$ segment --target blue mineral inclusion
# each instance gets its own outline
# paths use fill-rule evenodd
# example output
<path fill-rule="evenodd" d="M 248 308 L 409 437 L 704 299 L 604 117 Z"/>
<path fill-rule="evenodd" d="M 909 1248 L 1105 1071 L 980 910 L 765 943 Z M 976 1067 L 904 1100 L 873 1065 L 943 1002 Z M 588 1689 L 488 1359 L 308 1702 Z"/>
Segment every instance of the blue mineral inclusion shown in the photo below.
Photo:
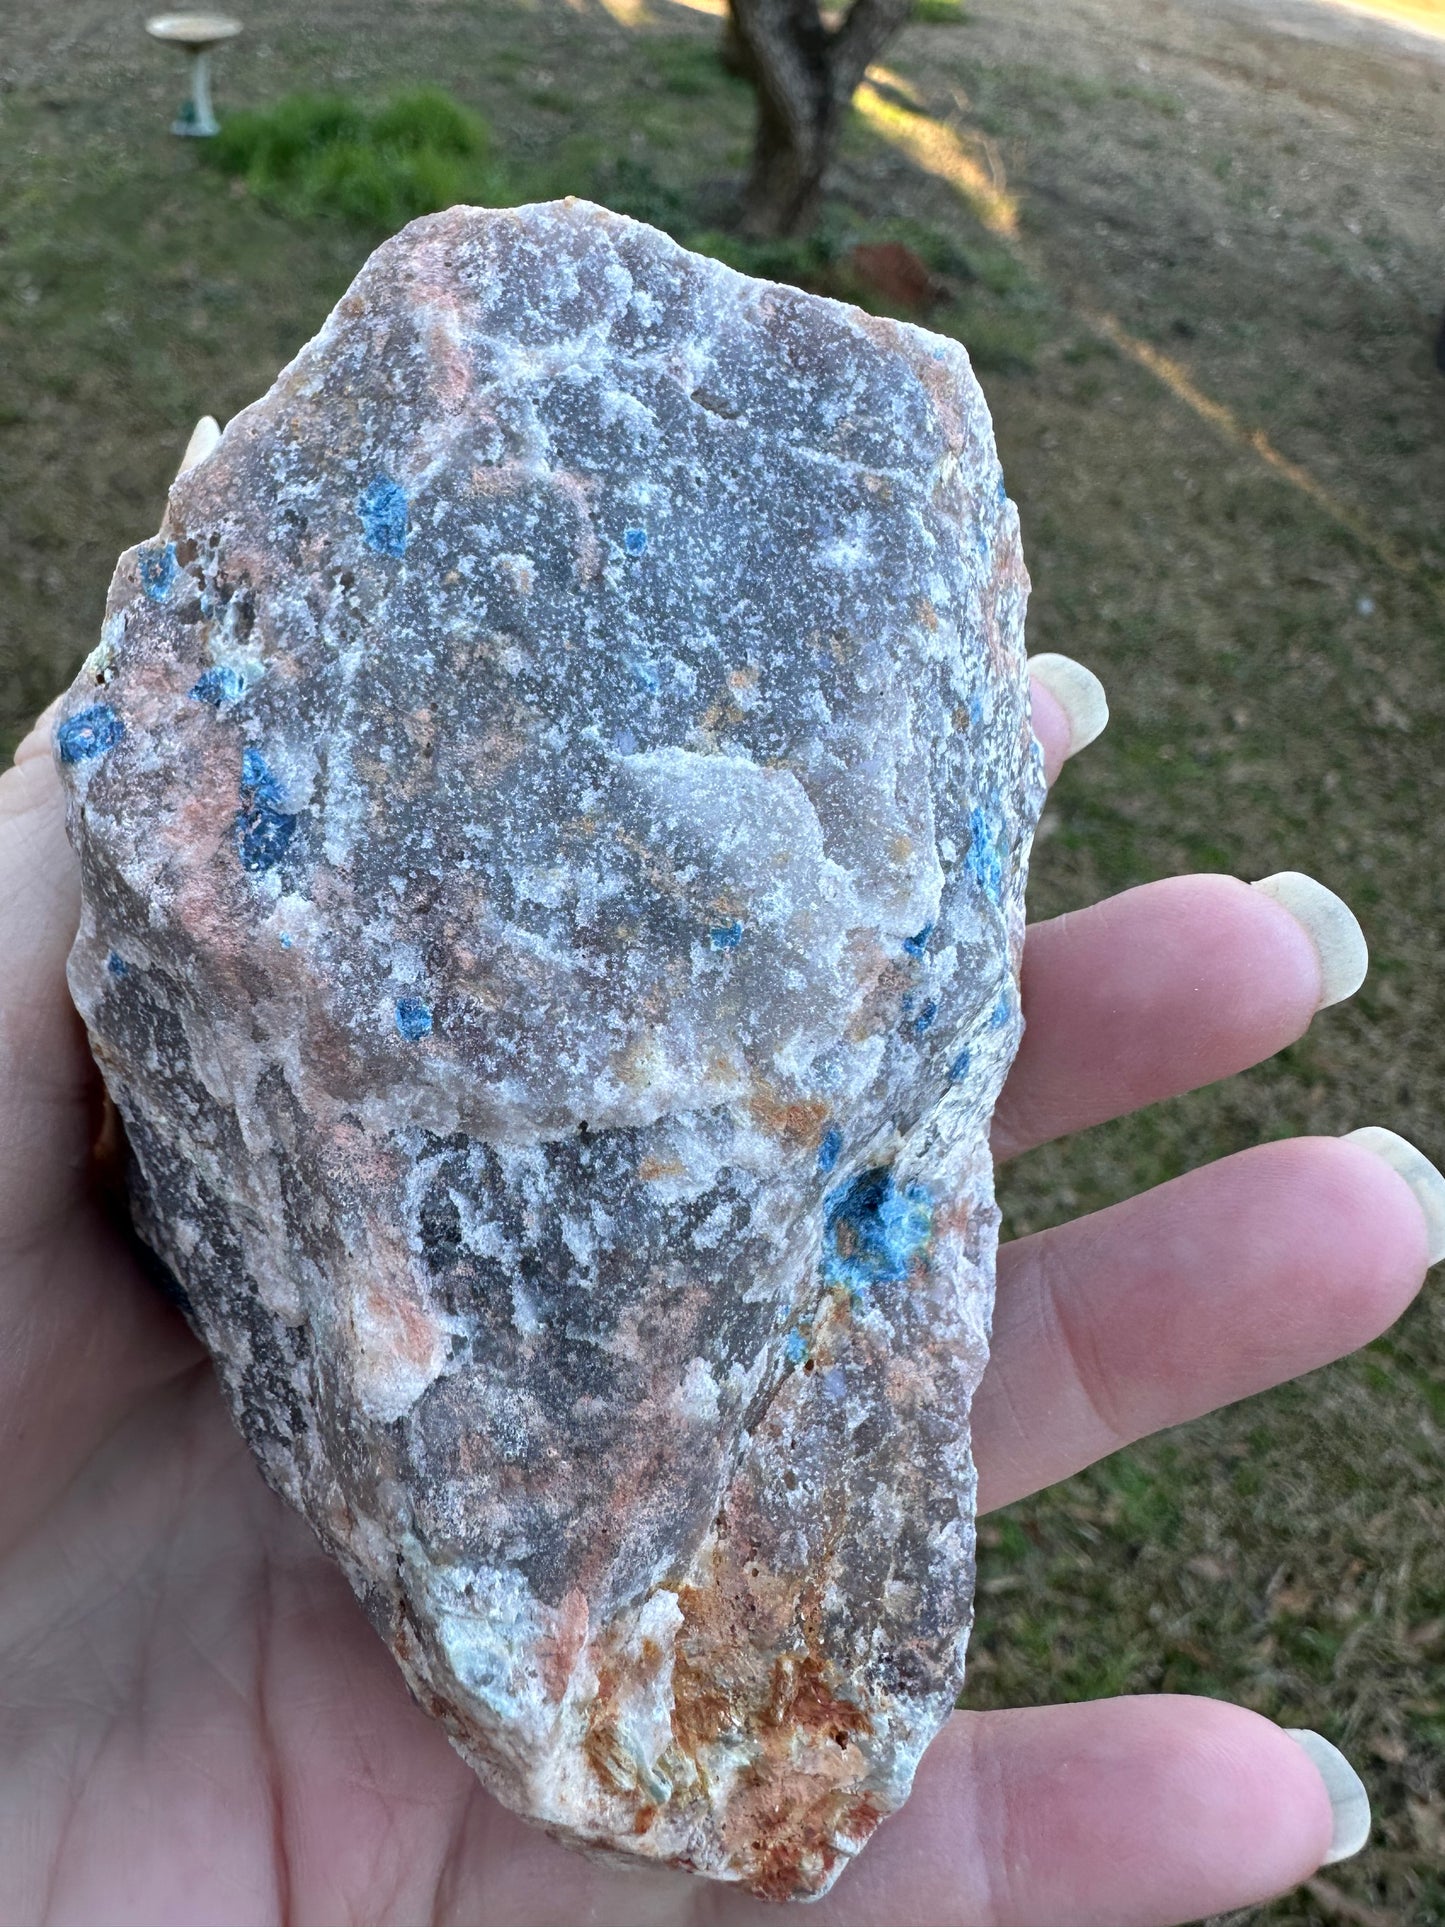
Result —
<path fill-rule="evenodd" d="M 843 1135 L 837 1127 L 833 1126 L 826 1131 L 820 1144 L 817 1156 L 817 1168 L 820 1173 L 825 1175 L 834 1169 L 838 1161 L 843 1145 Z"/>
<path fill-rule="evenodd" d="M 639 557 L 647 550 L 648 538 L 646 530 L 639 527 L 625 529 L 623 538 L 625 553 L 631 557 Z"/>
<path fill-rule="evenodd" d="M 244 692 L 245 686 L 244 680 L 237 670 L 227 664 L 205 670 L 189 691 L 190 698 L 216 708 L 223 704 L 236 702 Z"/>
<path fill-rule="evenodd" d="M 265 872 L 275 867 L 284 857 L 294 834 L 296 819 L 294 815 L 277 811 L 259 804 L 239 812 L 235 823 L 242 867 L 251 872 Z"/>
<path fill-rule="evenodd" d="M 112 948 L 107 957 L 106 966 L 109 973 L 117 979 L 121 979 L 129 975 L 129 966 L 123 957 Z"/>
<path fill-rule="evenodd" d="M 243 751 L 240 787 L 242 806 L 235 819 L 234 826 L 242 867 L 251 872 L 264 872 L 274 868 L 284 857 L 295 832 L 298 817 L 282 808 L 282 791 L 263 755 L 251 746 Z"/>
<path fill-rule="evenodd" d="M 408 1041 L 416 1041 L 433 1030 L 432 1012 L 426 1003 L 417 998 L 408 996 L 397 999 L 395 1006 L 395 1019 L 396 1027 L 401 1036 Z"/>
<path fill-rule="evenodd" d="M 921 958 L 924 954 L 935 926 L 931 920 L 914 936 L 904 939 L 903 948 L 908 954 L 916 958 Z"/>
<path fill-rule="evenodd" d="M 785 1342 L 785 1356 L 788 1363 L 795 1366 L 802 1363 L 806 1356 L 806 1345 L 800 1333 L 795 1330 L 789 1333 Z"/>
<path fill-rule="evenodd" d="M 121 740 L 125 732 L 120 718 L 108 704 L 100 703 L 88 707 L 61 723 L 55 735 L 60 759 L 64 764 L 75 764 L 94 759 L 106 753 Z"/>
<path fill-rule="evenodd" d="M 150 543 L 138 550 L 138 565 L 141 584 L 145 594 L 152 600 L 163 601 L 167 596 L 177 571 L 175 543 L 168 542 L 163 545 Z"/>
<path fill-rule="evenodd" d="M 242 792 L 249 792 L 259 801 L 269 805 L 278 804 L 281 799 L 281 789 L 262 753 L 249 745 L 243 750 L 241 784 Z"/>
<path fill-rule="evenodd" d="M 969 1047 L 964 1047 L 959 1052 L 949 1067 L 948 1076 L 950 1082 L 958 1082 L 966 1076 L 972 1062 L 972 1055 Z"/>
<path fill-rule="evenodd" d="M 709 940 L 713 951 L 731 951 L 737 949 L 743 938 L 743 924 L 736 920 L 727 925 L 713 928 L 709 934 Z"/>
<path fill-rule="evenodd" d="M 969 817 L 970 844 L 965 861 L 966 872 L 991 900 L 997 900 L 1001 890 L 1002 868 L 996 845 L 996 834 L 984 809 L 974 808 Z"/>
<path fill-rule="evenodd" d="M 825 1229 L 822 1268 L 825 1281 L 860 1295 L 876 1284 L 900 1281 L 907 1277 L 916 1258 L 926 1249 L 932 1237 L 933 1203 L 927 1188 L 915 1182 L 896 1189 L 889 1169 L 875 1166 L 830 1193 L 825 1203 Z"/>
<path fill-rule="evenodd" d="M 381 474 L 369 484 L 357 500 L 365 544 L 376 552 L 396 557 L 404 556 L 407 539 L 407 497 L 405 491 L 390 477 Z"/>
<path fill-rule="evenodd" d="M 916 1034 L 922 1036 L 934 1023 L 938 1014 L 938 1005 L 935 1000 L 929 999 L 913 1020 L 913 1027 Z"/>
<path fill-rule="evenodd" d="M 1012 1014 L 1012 997 L 1006 988 L 1000 995 L 991 1014 L 990 1021 L 992 1028 L 1002 1028 L 1010 1021 Z"/>
<path fill-rule="evenodd" d="M 996 496 L 997 502 L 1000 507 L 1004 506 L 1008 499 L 1006 486 L 1003 478 L 1000 474 L 996 487 Z"/>

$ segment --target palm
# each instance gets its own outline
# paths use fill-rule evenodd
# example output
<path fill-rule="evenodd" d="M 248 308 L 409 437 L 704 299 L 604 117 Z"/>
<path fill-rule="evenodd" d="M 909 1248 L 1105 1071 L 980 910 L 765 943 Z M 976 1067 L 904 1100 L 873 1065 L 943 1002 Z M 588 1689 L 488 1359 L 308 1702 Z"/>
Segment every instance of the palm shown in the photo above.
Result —
<path fill-rule="evenodd" d="M 0 992 L 0 1624 L 0 1919 L 22 1921 L 654 1921 L 776 1919 L 774 1909 L 684 1877 L 618 1873 L 564 1852 L 496 1806 L 415 1705 L 335 1568 L 253 1469 L 199 1351 L 141 1274 L 131 1245 L 89 1190 L 95 1087 L 61 974 L 76 892 L 44 746 L 0 784 L 0 899 L 15 904 Z M 1424 1226 L 1407 1186 L 1357 1147 L 1319 1139 L 1263 1148 L 1083 1222 L 1012 1247 L 1001 1266 L 995 1357 L 975 1412 L 984 1500 L 996 1504 L 1075 1470 L 1117 1443 L 1323 1361 L 1372 1335 L 1403 1307 L 1424 1269 Z M 1329 1807 L 1313 1767 L 1264 1720 L 1208 1701 L 1134 1700 L 1024 1714 L 957 1716 L 925 1761 L 915 1798 L 809 1920 L 1166 1921 L 1242 1903 L 1311 1872 L 1329 1841 Z M 1298 1034 L 1315 1008 L 1319 974 L 1304 933 L 1276 906 L 1218 878 L 1154 886 L 1031 937 L 1026 997 L 1032 1030 L 1000 1114 L 1000 1148 L 1009 1151 L 1242 1067 Z"/>
<path fill-rule="evenodd" d="M 462 1915 L 474 1895 L 470 1830 L 485 1838 L 491 1816 L 475 1781 L 413 1704 L 342 1580 L 303 1524 L 263 1486 L 224 1409 L 209 1367 L 177 1345 L 164 1381 L 141 1393 L 7 1562 L 0 1625 L 11 1670 L 22 1665 L 27 1705 L 44 1715 L 44 1746 L 11 1748 L 0 1774 L 6 1816 L 34 1846 L 31 1865 L 22 1864 L 20 1919 L 180 1922 L 297 1919 L 432 1918 L 444 1875 L 455 1880 Z M 76 1260 L 109 1262 L 112 1285 L 143 1291 L 120 1244 L 87 1237 Z M 61 1292 L 79 1282 L 67 1264 L 49 1283 Z M 475 1859 L 496 1880 L 496 1852 Z"/>

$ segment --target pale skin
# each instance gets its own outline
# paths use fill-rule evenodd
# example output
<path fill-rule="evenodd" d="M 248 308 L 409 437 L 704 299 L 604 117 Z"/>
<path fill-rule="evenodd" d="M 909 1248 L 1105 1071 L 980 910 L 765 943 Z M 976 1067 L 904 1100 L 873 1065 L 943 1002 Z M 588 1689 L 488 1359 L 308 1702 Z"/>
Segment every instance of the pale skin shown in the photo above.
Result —
<path fill-rule="evenodd" d="M 449 1922 L 464 1927 L 777 1922 L 778 1908 L 685 1875 L 617 1872 L 564 1850 L 498 1807 L 414 1703 L 335 1567 L 253 1468 L 195 1342 L 141 1274 L 133 1244 L 95 1184 L 96 1077 L 63 979 L 79 887 L 43 717 L 0 782 L 0 1814 L 0 1923 L 169 1927 Z M 975 1405 L 974 1434 L 985 1510 L 1063 1479 L 1120 1445 L 1319 1366 L 1370 1340 L 1403 1312 L 1426 1272 L 1427 1224 L 1407 1182 L 1357 1143 L 1311 1137 L 1261 1146 L 1001 1252 L 994 1356 Z M 920 1766 L 914 1796 L 806 1919 L 811 1927 L 944 1923 L 949 1927 L 1154 1927 L 1248 1904 L 1308 1878 L 1331 1846 L 1330 1800 L 1307 1755 L 1266 1718 L 1206 1698 L 1144 1698 L 953 1717 Z M 1152 884 L 1030 931 L 1023 984 L 1028 1033 L 995 1123 L 1000 1157 L 1239 1071 L 1302 1034 L 1321 997 L 1320 965 L 1302 927 L 1278 904 L 1230 878 L 1197 876 Z M 1056 775 L 1069 729 L 1056 701 L 1036 686 L 1035 722 Z"/>

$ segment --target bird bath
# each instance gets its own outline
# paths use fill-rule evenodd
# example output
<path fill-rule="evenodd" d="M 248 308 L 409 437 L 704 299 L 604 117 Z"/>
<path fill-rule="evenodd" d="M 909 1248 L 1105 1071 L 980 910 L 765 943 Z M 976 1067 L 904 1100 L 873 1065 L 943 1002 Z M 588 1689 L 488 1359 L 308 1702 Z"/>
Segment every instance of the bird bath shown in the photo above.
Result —
<path fill-rule="evenodd" d="M 209 76 L 209 57 L 212 49 L 242 32 L 241 22 L 227 16 L 207 13 L 181 13 L 154 17 L 146 23 L 146 31 L 152 38 L 177 46 L 191 58 L 191 92 L 171 130 L 176 136 L 209 137 L 220 132 L 210 99 Z"/>

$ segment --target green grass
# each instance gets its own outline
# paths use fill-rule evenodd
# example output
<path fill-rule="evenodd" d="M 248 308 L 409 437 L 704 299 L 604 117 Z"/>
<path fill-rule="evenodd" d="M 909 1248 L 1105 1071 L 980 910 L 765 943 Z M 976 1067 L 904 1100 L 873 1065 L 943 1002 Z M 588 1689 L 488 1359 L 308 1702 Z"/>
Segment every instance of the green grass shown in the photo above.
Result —
<path fill-rule="evenodd" d="M 576 191 L 663 230 L 688 247 L 723 260 L 739 270 L 904 318 L 920 318 L 880 297 L 848 264 L 852 247 L 877 239 L 903 240 L 956 290 L 928 314 L 929 326 L 965 341 L 981 370 L 1026 371 L 1049 332 L 1048 302 L 1018 258 L 981 235 L 967 245 L 943 226 L 909 218 L 877 219 L 831 210 L 806 237 L 759 241 L 706 221 L 694 186 L 667 156 L 686 141 L 701 97 L 749 96 L 747 88 L 723 73 L 713 48 L 662 41 L 649 48 L 647 69 L 654 96 L 639 112 L 651 153 L 645 156 L 585 137 L 564 144 L 553 166 L 508 175 L 481 116 L 438 87 L 413 88 L 372 106 L 339 94 L 295 93 L 267 109 L 236 113 L 200 151 L 204 161 L 241 183 L 256 201 L 296 223 L 328 218 L 347 222 L 369 237 L 392 232 L 413 218 L 460 203 L 488 206 Z M 530 91 L 565 119 L 571 98 L 551 85 Z"/>
<path fill-rule="evenodd" d="M 244 112 L 229 118 L 218 137 L 202 148 L 203 158 L 241 180 L 257 199 L 285 215 L 303 220 L 330 215 L 388 233 L 419 216 L 461 203 L 492 205 L 508 199 L 504 176 L 492 159 L 489 133 L 482 118 L 439 87 L 409 89 L 370 109 L 342 95 L 300 93 L 285 97 L 270 109 Z"/>
<path fill-rule="evenodd" d="M 937 320 L 967 342 L 984 378 L 1034 583 L 1029 643 L 1081 655 L 1105 676 L 1114 720 L 1051 798 L 1030 890 L 1035 915 L 1052 914 L 1172 870 L 1307 868 L 1343 893 L 1365 921 L 1373 964 L 1365 989 L 1280 1056 L 1237 1080 L 1039 1152 L 1002 1176 L 1008 1232 L 1031 1232 L 1270 1137 L 1385 1122 L 1445 1157 L 1438 824 L 1445 819 L 1445 387 L 1430 366 L 1431 321 L 1441 296 L 1431 173 L 1439 103 L 1428 76 L 1387 86 L 1378 67 L 1279 39 L 1258 84 L 1228 78 L 1249 52 L 1242 31 L 1154 62 L 1170 83 L 1142 85 L 1130 36 L 1098 36 L 1068 0 L 1011 0 L 956 34 L 910 29 L 887 60 L 937 115 L 996 157 L 1020 200 L 1021 243 L 985 230 L 962 198 L 855 121 L 818 235 L 773 249 L 741 242 L 729 225 L 750 141 L 751 96 L 715 60 L 716 21 L 659 3 L 658 24 L 633 32 L 604 16 L 508 5 L 427 9 L 425 34 L 376 3 L 365 34 L 254 0 L 245 37 L 217 63 L 227 144 L 247 133 L 239 102 L 270 103 L 229 172 L 166 134 L 176 75 L 161 59 L 133 73 L 81 42 L 62 74 L 12 87 L 0 129 L 4 266 L 0 287 L 0 749 L 93 644 L 115 554 L 157 526 L 165 487 L 195 416 L 235 414 L 318 327 L 381 233 L 443 185 L 406 159 L 423 151 L 468 175 L 464 199 L 582 193 L 635 213 L 751 272 L 846 294 L 848 250 L 860 240 L 902 239 L 951 285 Z M 1369 1777 L 1379 1826 L 1370 1852 L 1329 1876 L 1352 1903 L 1409 1923 L 1445 1919 L 1445 1861 L 1423 1821 L 1445 1763 L 1445 1536 L 1440 1529 L 1445 1324 L 1438 1284 L 1385 1340 L 1303 1382 L 1148 1442 L 985 1523 L 969 1701 L 986 1706 L 1161 1689 L 1223 1694 L 1341 1741 Z M 1102 310 L 1181 365 L 1193 383 L 1394 546 L 1373 545 L 1090 330 L 1084 313 Z M 285 83 L 342 96 L 342 121 L 314 147 L 315 118 L 278 142 L 273 110 Z M 1250 1916 L 1274 1927 L 1335 1927 L 1316 1901 L 1297 1894 Z M 388 128 L 385 103 L 442 87 L 445 106 Z M 1203 8 L 1158 15 L 1155 31 L 1212 33 Z"/>

